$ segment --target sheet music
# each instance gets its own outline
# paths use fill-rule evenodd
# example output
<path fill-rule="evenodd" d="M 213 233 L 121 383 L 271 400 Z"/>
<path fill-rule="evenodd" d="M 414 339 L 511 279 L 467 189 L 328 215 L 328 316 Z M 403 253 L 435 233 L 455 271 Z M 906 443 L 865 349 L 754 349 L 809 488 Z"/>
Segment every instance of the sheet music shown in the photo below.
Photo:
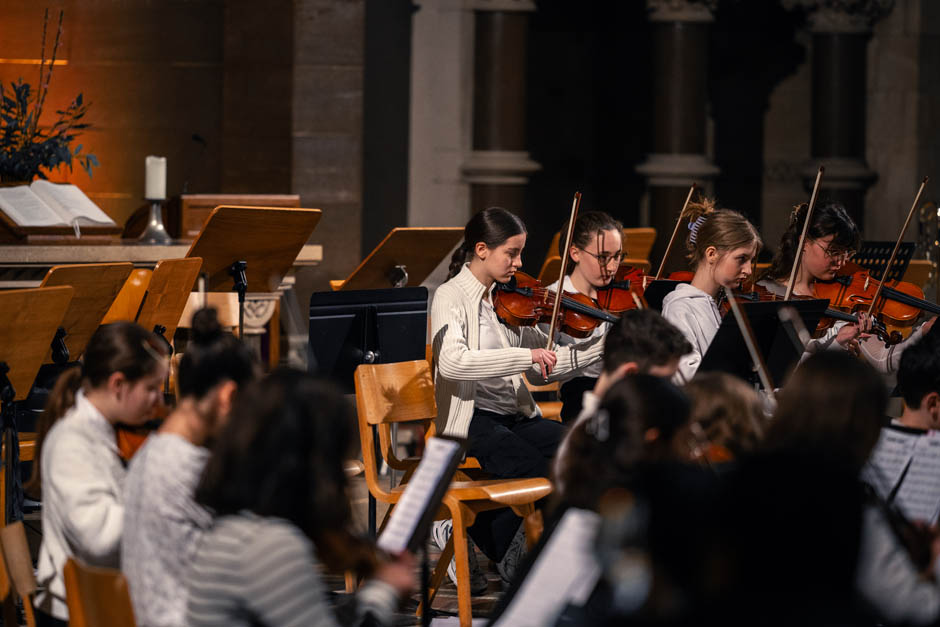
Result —
<path fill-rule="evenodd" d="M 24 227 L 35 226 L 61 226 L 63 222 L 62 218 L 37 196 L 29 187 L 24 185 L 12 187 L 0 188 L 0 209 L 17 224 Z"/>
<path fill-rule="evenodd" d="M 437 486 L 444 480 L 444 475 L 460 446 L 456 441 L 440 438 L 430 438 L 426 443 L 425 450 L 416 470 L 407 484 L 401 498 L 395 506 L 390 519 L 377 543 L 378 547 L 392 554 L 400 553 L 406 550 Z"/>
<path fill-rule="evenodd" d="M 74 220 L 84 220 L 93 224 L 114 225 L 114 221 L 105 213 L 76 186 L 69 184 L 57 184 L 42 180 L 36 180 L 30 186 L 34 193 L 48 205 L 55 213 L 59 214 L 64 224 L 72 224 Z"/>
<path fill-rule="evenodd" d="M 594 543 L 601 520 L 599 515 L 591 511 L 572 508 L 567 510 L 547 541 L 509 605 L 493 626 L 534 627 L 555 624 L 558 617 L 568 604 L 585 605 L 601 574 L 601 568 L 594 556 Z"/>
<path fill-rule="evenodd" d="M 886 499 L 896 487 L 901 478 L 903 472 L 913 456 L 915 446 L 920 438 L 921 434 L 907 432 L 885 426 L 881 431 L 878 441 L 863 471 L 863 478 L 868 481 L 882 499 Z"/>
<path fill-rule="evenodd" d="M 940 512 L 940 432 L 932 431 L 919 437 L 914 447 L 913 459 L 897 494 L 895 501 L 905 515 L 912 521 L 925 521 L 931 524 L 935 523 Z"/>

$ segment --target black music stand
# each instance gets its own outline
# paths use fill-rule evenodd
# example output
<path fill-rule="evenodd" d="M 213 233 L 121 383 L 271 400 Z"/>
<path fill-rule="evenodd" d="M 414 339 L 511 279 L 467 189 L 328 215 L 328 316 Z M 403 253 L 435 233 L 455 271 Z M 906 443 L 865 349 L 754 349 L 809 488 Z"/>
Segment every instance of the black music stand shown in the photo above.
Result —
<path fill-rule="evenodd" d="M 888 262 L 895 245 L 895 241 L 864 241 L 852 261 L 869 270 L 873 278 L 880 279 Z M 902 242 L 899 247 L 891 269 L 886 280 L 903 280 L 909 263 L 913 256 L 915 245 L 911 242 Z"/>
<path fill-rule="evenodd" d="M 331 379 L 348 394 L 354 393 L 354 371 L 362 363 L 389 363 L 426 359 L 428 290 L 424 286 L 383 289 L 319 292 L 311 294 L 310 309 L 308 370 L 314 374 Z M 370 492 L 368 499 L 369 525 L 370 534 L 374 539 L 376 532 L 376 501 Z M 376 435 L 376 456 L 380 458 L 379 439 Z"/>
<path fill-rule="evenodd" d="M 772 382 L 777 386 L 781 385 L 792 368 L 800 359 L 802 352 L 792 341 L 779 319 L 779 310 L 783 307 L 791 307 L 796 310 L 807 329 L 815 329 L 828 306 L 828 301 L 824 299 L 775 301 L 747 303 L 740 303 L 742 311 L 749 321 L 759 350 L 763 356 Z M 701 362 L 698 372 L 718 371 L 727 372 L 747 381 L 755 381 L 753 363 L 734 315 L 726 315 Z"/>
<path fill-rule="evenodd" d="M 662 310 L 663 299 L 678 286 L 682 282 L 668 279 L 655 280 L 648 284 L 644 290 L 643 295 L 649 308 L 659 312 Z"/>

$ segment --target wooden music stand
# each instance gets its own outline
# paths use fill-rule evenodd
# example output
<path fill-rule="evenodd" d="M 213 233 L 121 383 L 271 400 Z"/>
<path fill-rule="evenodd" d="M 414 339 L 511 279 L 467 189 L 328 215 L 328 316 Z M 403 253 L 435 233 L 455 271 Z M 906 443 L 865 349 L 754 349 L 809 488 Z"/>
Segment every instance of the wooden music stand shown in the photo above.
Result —
<path fill-rule="evenodd" d="M 0 415 L 2 419 L 4 455 L 4 481 L 0 489 L 0 496 L 3 521 L 9 520 L 8 507 L 11 484 L 18 476 L 18 448 L 15 431 L 15 403 L 26 398 L 48 351 L 54 336 L 64 317 L 75 290 L 70 285 L 19 290 L 0 291 Z"/>
<path fill-rule="evenodd" d="M 206 291 L 237 291 L 239 296 L 239 335 L 243 338 L 244 302 L 246 292 L 272 293 L 277 291 L 283 278 L 287 274 L 318 223 L 322 213 L 320 209 L 220 206 L 213 210 L 203 229 L 196 238 L 187 254 L 187 258 L 199 257 L 203 259 L 202 272 L 207 276 Z"/>
<path fill-rule="evenodd" d="M 392 229 L 389 233 L 346 279 L 341 281 L 329 281 L 333 290 L 355 290 L 397 287 L 418 287 L 460 241 L 465 230 L 461 227 L 398 227 Z"/>
<path fill-rule="evenodd" d="M 60 364 L 76 360 L 80 357 L 92 335 L 98 327 L 133 269 L 130 262 L 118 263 L 81 264 L 52 266 L 39 287 L 70 286 L 74 288 L 74 294 L 55 338 L 58 350 L 51 348 L 47 351 L 44 362 Z M 61 350 L 60 337 L 64 337 L 65 351 Z"/>
<path fill-rule="evenodd" d="M 163 337 L 169 343 L 172 339 L 203 262 L 201 257 L 189 257 L 191 258 L 160 260 L 156 265 L 136 318 L 137 323 Z"/>

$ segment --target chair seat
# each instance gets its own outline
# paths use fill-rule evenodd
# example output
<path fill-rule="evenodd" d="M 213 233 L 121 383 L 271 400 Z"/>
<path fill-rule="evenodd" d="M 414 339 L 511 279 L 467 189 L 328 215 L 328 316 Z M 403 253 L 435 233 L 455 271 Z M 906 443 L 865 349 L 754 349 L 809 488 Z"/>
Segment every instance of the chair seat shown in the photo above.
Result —
<path fill-rule="evenodd" d="M 547 496 L 552 492 L 552 486 L 548 479 L 542 478 L 525 478 L 523 479 L 489 479 L 470 481 L 455 481 L 450 484 L 448 495 L 460 501 L 489 500 L 508 506 L 531 503 Z M 394 496 L 399 497 L 407 485 L 401 485 L 396 487 L 391 491 Z"/>
<path fill-rule="evenodd" d="M 537 401 L 537 403 L 544 419 L 552 420 L 557 422 L 561 422 L 561 414 L 563 402 L 559 401 Z"/>

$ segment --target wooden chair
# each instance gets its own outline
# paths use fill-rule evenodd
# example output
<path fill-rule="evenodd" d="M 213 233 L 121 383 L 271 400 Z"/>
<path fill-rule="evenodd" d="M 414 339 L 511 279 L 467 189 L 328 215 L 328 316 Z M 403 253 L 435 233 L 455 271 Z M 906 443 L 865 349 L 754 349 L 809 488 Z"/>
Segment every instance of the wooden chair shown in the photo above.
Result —
<path fill-rule="evenodd" d="M 126 579 L 119 570 L 89 566 L 69 557 L 64 568 L 64 575 L 70 627 L 136 627 L 135 619 Z"/>
<path fill-rule="evenodd" d="M 563 402 L 559 400 L 535 400 L 542 413 L 542 417 L 546 419 L 558 422 L 562 422 L 561 414 Z M 557 381 L 551 382 L 544 385 L 539 385 L 533 384 L 528 381 L 527 377 L 523 376 L 523 380 L 530 393 L 548 393 L 553 395 L 557 399 L 560 392 L 561 383 Z"/>
<path fill-rule="evenodd" d="M 437 413 L 433 384 L 428 361 L 420 360 L 388 364 L 360 365 L 355 372 L 355 389 L 366 482 L 370 493 L 378 500 L 393 506 L 400 498 L 406 483 L 417 465 L 417 459 L 399 460 L 395 454 L 390 434 L 392 424 L 417 421 L 429 424 Z M 544 478 L 523 479 L 490 479 L 474 481 L 455 480 L 451 484 L 436 519 L 453 519 L 453 535 L 441 555 L 430 582 L 429 603 L 433 600 L 446 572 L 452 556 L 456 556 L 458 607 L 461 627 L 471 627 L 471 602 L 466 531 L 480 512 L 509 506 L 525 520 L 527 541 L 534 544 L 538 532 L 537 521 L 531 515 L 535 511 L 534 504 L 551 493 L 551 484 Z M 392 489 L 383 488 L 379 479 L 373 428 L 378 432 L 380 453 L 389 466 L 404 472 L 402 484 Z"/>
<path fill-rule="evenodd" d="M 4 579 L 8 578 L 8 583 L 0 587 L 0 593 L 4 587 L 8 586 L 14 597 L 18 597 L 22 602 L 27 627 L 36 627 L 35 612 L 33 602 L 37 586 L 33 565 L 24 527 L 22 521 L 18 521 L 0 530 L 0 546 L 2 550 L 4 569 L 3 568 Z M 17 624 L 15 619 L 10 623 L 5 616 L 4 624 L 13 624 Z"/>

